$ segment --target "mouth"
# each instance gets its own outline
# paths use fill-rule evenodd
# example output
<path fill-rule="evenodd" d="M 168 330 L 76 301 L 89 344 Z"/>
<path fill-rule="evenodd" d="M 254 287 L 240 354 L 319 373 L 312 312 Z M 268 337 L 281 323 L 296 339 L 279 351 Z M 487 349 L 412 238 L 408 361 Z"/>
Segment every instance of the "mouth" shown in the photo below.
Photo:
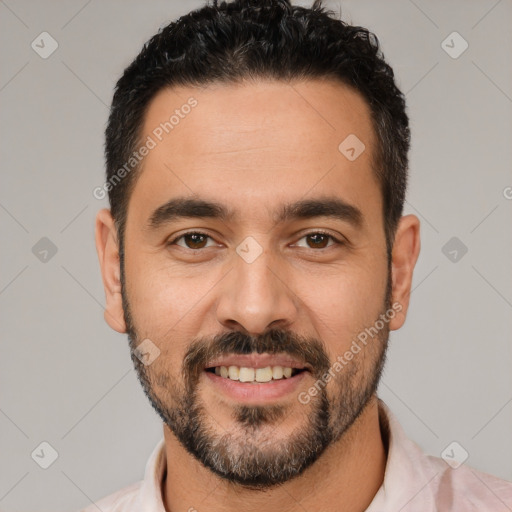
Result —
<path fill-rule="evenodd" d="M 312 374 L 312 369 L 305 363 L 286 355 L 258 354 L 234 355 L 226 356 L 210 362 L 204 370 L 204 375 L 215 390 L 238 402 L 243 402 L 249 404 L 265 404 L 287 396 L 296 391 L 299 385 L 308 373 Z"/>
<path fill-rule="evenodd" d="M 278 365 L 260 368 L 232 365 L 228 366 L 220 365 L 222 366 L 208 367 L 205 371 L 230 380 L 245 383 L 263 383 L 291 378 L 302 372 L 307 371 L 305 368 L 299 368 L 285 367 Z"/>

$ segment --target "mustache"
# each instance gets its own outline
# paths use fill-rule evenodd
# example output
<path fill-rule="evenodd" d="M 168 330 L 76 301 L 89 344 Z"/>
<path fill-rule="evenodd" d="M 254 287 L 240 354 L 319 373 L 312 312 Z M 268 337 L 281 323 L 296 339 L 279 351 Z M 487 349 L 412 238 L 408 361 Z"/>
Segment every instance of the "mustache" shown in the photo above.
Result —
<path fill-rule="evenodd" d="M 183 360 L 182 371 L 189 390 L 194 388 L 202 372 L 213 359 L 231 354 L 244 355 L 255 353 L 287 354 L 310 366 L 315 376 L 320 377 L 329 370 L 330 362 L 324 344 L 316 338 L 304 336 L 280 329 L 271 329 L 259 336 L 251 336 L 239 331 L 235 331 L 219 334 L 210 339 L 203 338 L 195 341 L 191 344 Z"/>

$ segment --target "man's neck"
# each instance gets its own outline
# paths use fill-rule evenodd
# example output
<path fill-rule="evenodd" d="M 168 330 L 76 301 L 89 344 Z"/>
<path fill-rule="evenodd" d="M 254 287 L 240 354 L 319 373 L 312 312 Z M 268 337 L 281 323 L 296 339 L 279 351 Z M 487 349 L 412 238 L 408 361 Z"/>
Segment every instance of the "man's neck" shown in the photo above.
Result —
<path fill-rule="evenodd" d="M 380 431 L 377 397 L 374 397 L 356 421 L 339 441 L 327 449 L 319 459 L 299 476 L 282 485 L 267 491 L 248 490 L 225 481 L 203 466 L 182 447 L 168 428 L 164 427 L 165 445 L 167 464 L 166 478 L 162 485 L 162 495 L 167 512 L 185 511 L 210 512 L 255 512 L 263 509 L 267 512 L 291 512 L 307 510 L 321 510 L 325 512 L 362 512 L 368 507 L 383 481 L 386 462 L 386 451 Z"/>

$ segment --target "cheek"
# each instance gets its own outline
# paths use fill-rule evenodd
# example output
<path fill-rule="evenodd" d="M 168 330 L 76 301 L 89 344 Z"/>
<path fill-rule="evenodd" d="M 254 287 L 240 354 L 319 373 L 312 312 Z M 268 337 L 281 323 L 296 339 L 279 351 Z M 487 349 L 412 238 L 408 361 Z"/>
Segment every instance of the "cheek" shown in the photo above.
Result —
<path fill-rule="evenodd" d="M 158 339 L 168 339 L 173 336 L 173 332 L 182 332 L 188 322 L 202 312 L 203 305 L 208 294 L 212 292 L 217 279 L 207 273 L 195 274 L 191 276 L 183 276 L 183 272 L 168 263 L 150 255 L 134 259 L 127 271 L 129 286 L 129 298 L 134 322 L 140 332 Z"/>
<path fill-rule="evenodd" d="M 343 352 L 350 346 L 353 338 L 366 327 L 373 324 L 378 317 L 383 311 L 387 279 L 387 274 L 384 265 L 373 262 L 369 265 L 347 268 L 339 268 L 337 272 L 331 273 L 323 279 L 314 279 L 314 286 L 311 279 L 304 279 L 298 282 L 298 294 L 304 307 L 319 336 L 323 339 L 332 358 Z"/>

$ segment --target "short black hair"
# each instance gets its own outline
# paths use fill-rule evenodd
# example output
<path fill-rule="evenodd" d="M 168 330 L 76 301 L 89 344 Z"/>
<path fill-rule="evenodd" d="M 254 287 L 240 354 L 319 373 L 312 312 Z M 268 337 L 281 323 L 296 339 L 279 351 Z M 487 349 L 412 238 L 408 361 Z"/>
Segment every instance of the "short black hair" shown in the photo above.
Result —
<path fill-rule="evenodd" d="M 360 93 L 370 108 L 377 144 L 372 153 L 372 166 L 382 190 L 384 227 L 389 259 L 397 226 L 402 213 L 407 183 L 410 131 L 404 96 L 395 83 L 393 70 L 385 61 L 377 37 L 365 28 L 351 25 L 337 18 L 334 12 L 326 10 L 320 0 L 315 0 L 311 8 L 291 5 L 290 0 L 236 0 L 229 2 L 214 0 L 212 5 L 208 4 L 183 16 L 163 28 L 146 43 L 137 57 L 126 69 L 116 85 L 107 126 L 105 147 L 107 182 L 111 212 L 115 222 L 122 265 L 125 227 L 129 200 L 141 166 L 136 164 L 132 172 L 126 173 L 126 163 L 140 144 L 145 114 L 151 101 L 160 90 L 174 86 L 202 86 L 212 83 L 238 83 L 254 79 L 270 79 L 284 81 L 324 78 L 336 80 Z M 120 181 L 118 172 L 124 165 L 125 170 Z"/>

